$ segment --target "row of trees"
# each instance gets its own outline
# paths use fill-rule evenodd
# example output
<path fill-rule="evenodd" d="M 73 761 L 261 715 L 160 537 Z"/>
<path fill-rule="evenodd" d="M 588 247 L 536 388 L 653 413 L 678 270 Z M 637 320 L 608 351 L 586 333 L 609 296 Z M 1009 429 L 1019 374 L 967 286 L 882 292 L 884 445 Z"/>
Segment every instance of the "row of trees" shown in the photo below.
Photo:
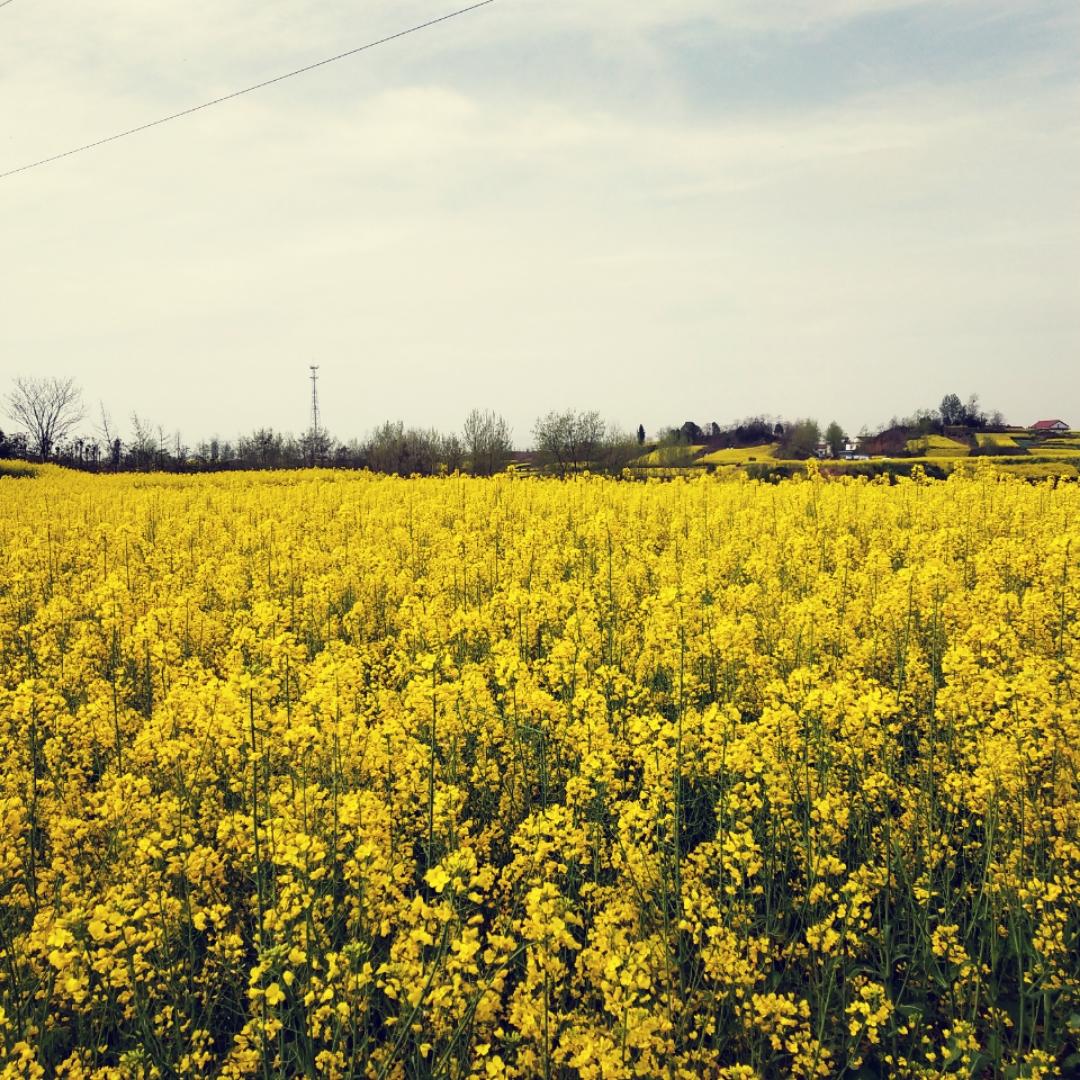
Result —
<path fill-rule="evenodd" d="M 178 431 L 170 433 L 134 414 L 123 438 L 102 405 L 88 435 L 83 426 L 87 418 L 79 386 L 71 379 L 18 377 L 6 398 L 6 413 L 23 429 L 13 434 L 0 431 L 0 457 L 32 457 L 88 468 L 181 470 L 239 468 L 291 468 L 320 464 L 410 475 L 462 470 L 481 476 L 503 471 L 515 455 L 512 431 L 504 418 L 490 410 L 472 410 L 459 433 L 444 434 L 434 429 L 407 427 L 400 421 L 387 421 L 364 439 L 334 440 L 326 430 L 309 430 L 298 437 L 262 427 L 233 441 L 212 438 L 189 448 Z M 605 423 L 597 411 L 552 411 L 537 420 L 532 430 L 533 448 L 526 459 L 561 475 L 583 470 L 619 472 L 641 454 L 647 437 L 643 425 L 632 436 Z M 822 453 L 837 458 L 849 445 L 848 435 L 836 420 L 823 429 L 810 418 L 786 422 L 758 414 L 725 427 L 713 422 L 703 427 L 691 420 L 662 432 L 656 446 L 707 445 L 717 448 L 750 447 L 776 441 L 780 458 L 803 459 Z M 912 417 L 891 420 L 891 427 L 922 435 L 961 428 L 984 430 L 1005 425 L 1000 413 L 986 415 L 974 394 L 964 404 L 956 394 L 947 394 L 937 409 L 918 410 Z"/>
<path fill-rule="evenodd" d="M 816 420 L 807 418 L 786 422 L 761 416 L 752 416 L 725 427 L 713 422 L 703 427 L 692 421 L 687 421 L 677 428 L 667 429 L 660 445 L 707 445 L 714 448 L 746 448 L 773 442 L 778 444 L 778 456 L 788 460 L 806 459 L 824 450 L 829 456 L 838 457 L 848 446 L 848 436 L 841 425 L 834 419 L 823 431 Z"/>
<path fill-rule="evenodd" d="M 71 379 L 18 377 L 5 399 L 6 412 L 23 430 L 13 435 L 0 431 L 0 457 L 32 458 L 86 468 L 178 470 L 245 468 L 293 468 L 316 464 L 358 468 L 405 475 L 460 470 L 483 476 L 503 471 L 514 456 L 513 433 L 505 418 L 490 410 L 472 409 L 459 433 L 445 434 L 434 429 L 407 427 L 400 421 L 387 421 L 365 438 L 337 441 L 325 430 L 309 430 L 298 437 L 264 427 L 231 441 L 214 437 L 191 447 L 181 437 L 134 414 L 123 438 L 103 405 L 85 433 L 87 414 L 78 385 Z M 530 458 L 562 475 L 585 468 L 619 470 L 641 451 L 634 439 L 606 425 L 597 412 L 552 412 L 537 420 L 533 430 L 535 448 Z"/>
<path fill-rule="evenodd" d="M 594 471 L 618 473 L 641 454 L 645 438 L 644 428 L 639 426 L 636 436 L 632 436 L 604 422 L 596 411 L 582 412 L 568 410 L 564 412 L 553 411 L 538 419 L 533 429 L 534 444 L 539 463 L 562 475 L 588 468 Z"/>
<path fill-rule="evenodd" d="M 669 429 L 665 436 L 668 442 L 702 443 L 725 447 L 748 447 L 772 441 L 779 444 L 778 456 L 787 459 L 804 459 L 819 453 L 836 458 L 851 445 L 850 437 L 835 419 L 823 430 L 815 420 L 809 418 L 786 422 L 761 416 L 754 416 L 725 427 L 712 423 L 703 428 L 689 420 L 676 429 Z M 904 430 L 914 436 L 1000 430 L 1007 428 L 1001 411 L 987 412 L 982 408 L 977 394 L 971 394 L 965 403 L 956 393 L 945 394 L 938 408 L 919 409 L 909 417 L 893 417 L 882 430 Z M 874 437 L 864 428 L 857 438 L 864 439 Z"/>
<path fill-rule="evenodd" d="M 972 393 L 964 403 L 956 393 L 945 394 L 938 408 L 923 408 L 906 417 L 893 417 L 885 428 L 905 428 L 921 435 L 942 434 L 949 428 L 971 431 L 991 431 L 1006 428 L 1006 420 L 999 410 L 988 413 L 982 408 L 977 394 Z"/>

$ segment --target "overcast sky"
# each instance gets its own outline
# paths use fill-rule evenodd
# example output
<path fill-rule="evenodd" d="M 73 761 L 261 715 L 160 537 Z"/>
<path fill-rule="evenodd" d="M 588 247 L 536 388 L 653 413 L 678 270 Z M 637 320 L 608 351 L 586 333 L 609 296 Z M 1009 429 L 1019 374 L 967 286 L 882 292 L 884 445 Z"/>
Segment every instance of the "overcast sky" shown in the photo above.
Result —
<path fill-rule="evenodd" d="M 75 375 L 94 409 L 100 399 L 123 424 L 132 412 L 194 440 L 267 426 L 300 432 L 308 423 L 308 364 L 319 363 L 324 421 L 337 436 L 361 435 L 386 418 L 456 430 L 473 405 L 500 410 L 525 446 L 535 417 L 552 408 L 595 409 L 624 428 L 733 419 L 755 412 L 838 420 L 851 430 L 972 390 L 1016 423 L 1059 416 L 1080 427 L 1080 9 L 1075 1 L 724 0 L 500 0 L 476 12 L 185 119 L 0 181 L 0 390 L 18 373 Z M 302 3 L 298 0 L 15 0 L 0 9 L 0 172 L 136 125 L 451 11 L 455 0 Z"/>

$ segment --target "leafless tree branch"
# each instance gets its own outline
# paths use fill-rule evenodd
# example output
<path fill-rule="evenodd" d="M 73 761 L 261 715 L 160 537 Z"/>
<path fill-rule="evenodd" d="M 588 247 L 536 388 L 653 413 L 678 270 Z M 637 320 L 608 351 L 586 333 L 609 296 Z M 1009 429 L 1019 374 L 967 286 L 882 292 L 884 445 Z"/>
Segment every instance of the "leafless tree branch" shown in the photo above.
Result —
<path fill-rule="evenodd" d="M 84 416 L 80 389 L 72 378 L 62 379 L 55 377 L 20 377 L 14 379 L 14 387 L 6 396 L 7 412 L 12 419 L 26 427 L 37 454 L 43 463 L 56 445 L 67 437 Z"/>

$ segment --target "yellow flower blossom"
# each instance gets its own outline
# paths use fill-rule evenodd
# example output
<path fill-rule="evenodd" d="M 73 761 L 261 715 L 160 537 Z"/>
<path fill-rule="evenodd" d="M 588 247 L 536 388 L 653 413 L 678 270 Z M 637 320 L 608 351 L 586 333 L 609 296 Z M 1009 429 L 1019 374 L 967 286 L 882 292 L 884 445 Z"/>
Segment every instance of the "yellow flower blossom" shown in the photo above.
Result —
<path fill-rule="evenodd" d="M 832 480 L 820 470 L 777 486 L 722 477 L 629 484 L 585 476 L 560 483 L 523 477 L 404 479 L 338 472 L 90 476 L 44 467 L 33 480 L 0 479 L 0 1076 L 245 1078 L 264 1075 L 630 1078 L 962 1074 L 1057 1076 L 1075 1041 L 1080 979 L 1075 938 L 1080 875 L 1080 489 L 959 468 L 947 482 Z"/>

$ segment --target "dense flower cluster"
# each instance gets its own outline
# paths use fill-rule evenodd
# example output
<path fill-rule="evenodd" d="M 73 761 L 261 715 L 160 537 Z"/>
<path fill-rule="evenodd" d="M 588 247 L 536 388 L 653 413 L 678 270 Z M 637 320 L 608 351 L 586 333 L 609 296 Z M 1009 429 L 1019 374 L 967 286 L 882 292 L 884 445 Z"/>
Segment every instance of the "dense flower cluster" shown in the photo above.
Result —
<path fill-rule="evenodd" d="M 1080 1027 L 1080 486 L 1004 479 L 988 469 L 945 481 L 679 481 L 400 479 L 329 473 L 91 478 L 44 468 L 38 479 L 0 482 L 0 1075 L 83 1077 L 670 1077 L 1075 1075 Z"/>

